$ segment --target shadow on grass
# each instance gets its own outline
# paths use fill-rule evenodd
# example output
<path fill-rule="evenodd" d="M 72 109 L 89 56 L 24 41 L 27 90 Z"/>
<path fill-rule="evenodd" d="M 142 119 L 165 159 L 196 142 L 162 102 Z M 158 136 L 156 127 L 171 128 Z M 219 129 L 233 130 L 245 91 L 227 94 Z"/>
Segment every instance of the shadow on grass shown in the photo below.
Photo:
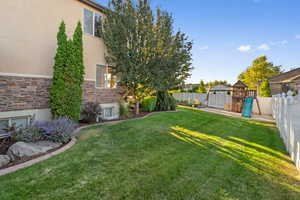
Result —
<path fill-rule="evenodd" d="M 269 183 L 266 184 L 277 184 L 281 189 L 284 188 L 298 195 L 300 195 L 299 179 L 297 177 L 298 172 L 295 169 L 290 159 L 285 155 L 279 152 L 258 144 L 249 142 L 242 139 L 230 136 L 227 138 L 223 138 L 215 135 L 207 134 L 177 126 L 172 126 L 169 134 L 180 140 L 206 150 L 212 153 L 217 153 L 221 157 L 230 158 L 246 170 L 249 170 L 257 176 L 262 177 Z"/>

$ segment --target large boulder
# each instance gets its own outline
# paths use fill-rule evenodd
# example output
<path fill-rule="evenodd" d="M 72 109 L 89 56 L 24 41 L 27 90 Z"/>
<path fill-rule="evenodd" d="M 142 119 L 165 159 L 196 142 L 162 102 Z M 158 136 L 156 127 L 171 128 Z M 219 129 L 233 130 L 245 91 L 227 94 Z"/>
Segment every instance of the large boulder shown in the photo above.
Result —
<path fill-rule="evenodd" d="M 42 142 L 32 143 L 18 142 L 13 145 L 8 149 L 7 154 L 11 159 L 12 160 L 20 159 L 35 156 L 40 154 L 45 153 L 50 150 L 60 147 L 61 145 L 60 143 L 56 143 L 48 141 L 40 141 Z"/>
<path fill-rule="evenodd" d="M 11 160 L 9 156 L 5 155 L 0 155 L 0 168 L 5 166 L 5 165 L 9 164 Z"/>
<path fill-rule="evenodd" d="M 41 151 L 46 152 L 50 150 L 55 149 L 61 146 L 63 144 L 61 143 L 57 143 L 49 141 L 39 141 L 41 142 L 37 142 L 33 144 L 36 145 L 39 149 L 40 147 Z"/>

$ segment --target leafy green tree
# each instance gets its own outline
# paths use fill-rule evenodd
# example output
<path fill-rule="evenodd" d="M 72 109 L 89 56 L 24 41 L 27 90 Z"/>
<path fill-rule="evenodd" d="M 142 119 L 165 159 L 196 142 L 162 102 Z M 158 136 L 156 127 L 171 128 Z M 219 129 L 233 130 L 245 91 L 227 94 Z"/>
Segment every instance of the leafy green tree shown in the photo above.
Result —
<path fill-rule="evenodd" d="M 139 104 L 149 90 L 145 85 L 147 74 L 146 66 L 149 61 L 149 57 L 150 53 L 149 49 L 151 38 L 153 19 L 150 6 L 148 0 L 139 0 L 137 6 L 130 0 L 111 0 L 109 3 L 110 10 L 106 14 L 106 19 L 103 24 L 102 36 L 106 45 L 108 53 L 106 57 L 107 62 L 112 66 L 114 73 L 119 75 L 121 84 L 127 88 L 128 94 L 133 96 L 136 100 L 136 113 L 139 114 Z"/>
<path fill-rule="evenodd" d="M 262 82 L 260 90 L 260 95 L 263 97 L 271 97 L 270 85 L 268 80 L 266 80 Z"/>
<path fill-rule="evenodd" d="M 171 15 L 158 9 L 156 17 L 154 17 L 150 4 L 148 0 L 138 0 L 136 4 L 131 0 L 112 0 L 108 3 L 111 11 L 107 11 L 106 19 L 103 24 L 102 36 L 107 47 L 108 53 L 106 57 L 107 62 L 111 65 L 115 73 L 120 75 L 121 84 L 127 88 L 129 95 L 132 95 L 136 100 L 136 112 L 138 115 L 139 102 L 146 96 L 153 91 L 157 91 L 159 109 L 169 108 L 172 106 L 164 106 L 164 102 L 173 102 L 168 90 L 177 86 L 185 80 L 190 75 L 191 63 L 190 64 L 192 43 L 188 41 L 186 35 L 180 32 L 173 34 L 173 20 Z M 167 98 L 161 102 L 160 98 Z"/>
<path fill-rule="evenodd" d="M 58 44 L 57 51 L 55 58 L 54 70 L 52 84 L 50 88 L 50 106 L 52 114 L 56 118 L 62 116 L 66 116 L 70 117 L 73 121 L 78 121 L 80 117 L 80 111 L 82 100 L 82 85 L 84 81 L 83 49 L 82 32 L 81 23 L 79 22 L 77 26 L 72 40 L 67 39 L 65 24 L 63 21 L 60 26 L 59 31 L 57 37 Z"/>
<path fill-rule="evenodd" d="M 157 110 L 166 110 L 175 109 L 175 102 L 172 96 L 167 91 L 182 84 L 190 76 L 190 72 L 192 68 L 191 62 L 192 58 L 191 52 L 192 46 L 192 42 L 188 41 L 188 37 L 182 32 L 173 33 L 173 19 L 171 15 L 167 12 L 157 9 L 156 22 L 154 26 L 154 33 L 152 34 L 154 39 L 154 48 L 151 54 L 151 58 L 147 68 L 150 76 L 149 77 L 148 82 L 152 89 L 157 92 Z"/>
<path fill-rule="evenodd" d="M 281 73 L 282 73 L 282 71 L 281 66 L 274 66 L 273 63 L 267 61 L 267 57 L 265 56 L 261 56 L 253 61 L 252 65 L 247 68 L 246 71 L 243 72 L 239 75 L 238 79 L 242 81 L 251 89 L 257 89 L 257 83 L 260 81 L 264 81 L 268 79 Z"/>
<path fill-rule="evenodd" d="M 206 85 L 206 86 L 211 87 L 218 85 L 220 85 L 224 84 L 225 85 L 229 85 L 227 81 L 226 80 L 222 81 L 224 80 L 217 81 L 219 80 L 214 80 L 216 81 L 208 82 Z"/>
<path fill-rule="evenodd" d="M 202 80 L 201 79 L 199 86 L 197 90 L 197 93 L 206 93 L 207 92 L 204 81 Z"/>

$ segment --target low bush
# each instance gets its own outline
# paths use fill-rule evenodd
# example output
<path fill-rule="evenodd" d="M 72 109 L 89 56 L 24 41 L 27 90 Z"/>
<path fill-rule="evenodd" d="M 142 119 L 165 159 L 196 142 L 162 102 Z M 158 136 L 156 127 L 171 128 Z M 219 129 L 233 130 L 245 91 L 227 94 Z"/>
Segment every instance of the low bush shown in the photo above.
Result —
<path fill-rule="evenodd" d="M 200 107 L 202 105 L 200 101 L 198 100 L 194 100 L 193 102 L 193 106 L 198 107 Z"/>
<path fill-rule="evenodd" d="M 119 110 L 120 118 L 127 119 L 125 118 L 130 118 L 132 117 L 132 113 L 130 112 L 129 103 L 127 103 L 124 101 L 119 101 Z"/>
<path fill-rule="evenodd" d="M 45 139 L 45 137 L 43 133 L 41 132 L 39 128 L 32 124 L 25 128 L 21 128 L 13 132 L 12 133 L 12 139 L 15 141 L 34 142 L 40 141 Z"/>
<path fill-rule="evenodd" d="M 45 140 L 62 143 L 66 143 L 71 140 L 71 134 L 75 131 L 76 125 L 74 122 L 67 117 L 61 117 L 57 120 L 47 121 L 33 121 L 27 126 L 23 128 L 24 127 L 17 127 L 14 125 L 5 129 L 3 133 L 9 133 L 10 136 L 9 139 L 12 143 L 20 141 L 27 142 L 36 142 Z"/>
<path fill-rule="evenodd" d="M 142 108 L 143 111 L 146 112 L 153 112 L 155 110 L 157 101 L 157 97 L 153 96 L 148 96 L 150 97 L 147 97 L 143 100 L 141 104 Z"/>
<path fill-rule="evenodd" d="M 71 135 L 75 130 L 76 124 L 71 120 L 67 117 L 61 117 L 57 120 L 47 121 L 36 121 L 34 124 L 42 133 L 45 140 L 53 141 L 54 142 L 66 143 L 71 140 Z"/>
<path fill-rule="evenodd" d="M 99 119 L 101 115 L 102 110 L 100 104 L 101 103 L 95 102 L 89 102 L 85 104 L 82 110 L 81 115 L 82 119 L 81 122 L 88 123 L 92 123 L 99 122 Z"/>
<path fill-rule="evenodd" d="M 156 110 L 159 111 L 165 111 L 176 110 L 177 103 L 174 97 L 167 92 L 162 91 L 157 93 L 157 97 Z"/>

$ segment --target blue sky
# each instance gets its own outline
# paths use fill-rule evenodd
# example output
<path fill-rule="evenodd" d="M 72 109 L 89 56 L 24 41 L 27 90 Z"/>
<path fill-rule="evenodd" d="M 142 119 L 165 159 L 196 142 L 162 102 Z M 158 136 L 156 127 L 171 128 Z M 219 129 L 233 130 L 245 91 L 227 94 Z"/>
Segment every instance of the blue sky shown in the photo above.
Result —
<path fill-rule="evenodd" d="M 194 68 L 192 77 L 187 82 L 198 83 L 201 79 L 205 81 L 220 80 L 227 80 L 234 84 L 239 73 L 246 69 L 256 57 L 266 55 L 276 65 L 282 65 L 284 70 L 288 70 L 293 67 L 300 66 L 300 0 L 184 0 L 152 0 L 153 7 L 158 6 L 172 13 L 175 19 L 175 30 L 179 29 L 187 34 L 190 39 L 194 41 L 193 58 L 193 62 Z M 99 3 L 106 5 L 108 0 L 98 0 Z"/>

